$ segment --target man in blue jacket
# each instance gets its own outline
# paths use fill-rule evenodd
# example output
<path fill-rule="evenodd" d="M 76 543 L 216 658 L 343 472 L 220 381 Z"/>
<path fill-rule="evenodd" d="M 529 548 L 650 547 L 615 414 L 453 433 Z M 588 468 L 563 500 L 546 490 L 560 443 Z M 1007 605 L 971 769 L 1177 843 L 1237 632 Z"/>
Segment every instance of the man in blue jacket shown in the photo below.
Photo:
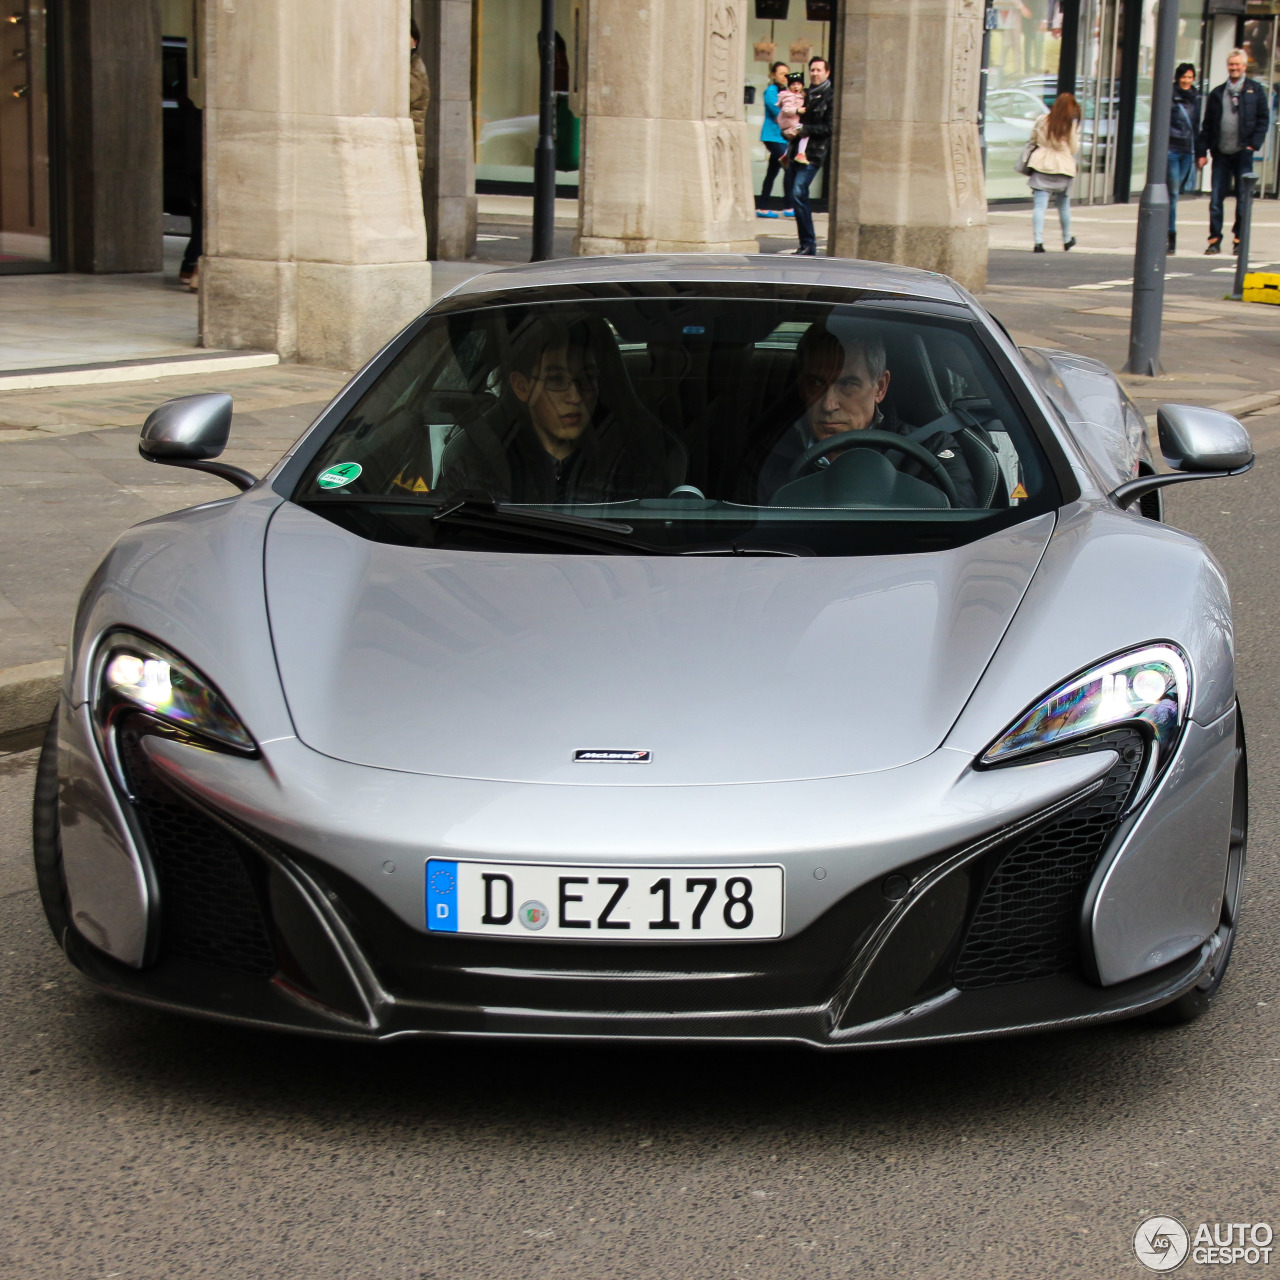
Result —
<path fill-rule="evenodd" d="M 1197 144 L 1197 165 L 1203 167 L 1212 156 L 1213 166 L 1209 211 L 1210 221 L 1207 255 L 1219 254 L 1221 249 L 1224 201 L 1234 188 L 1238 194 L 1233 229 L 1235 251 L 1239 250 L 1239 178 L 1252 172 L 1254 153 L 1263 147 L 1269 123 L 1269 110 L 1265 88 L 1258 82 L 1246 77 L 1247 56 L 1244 50 L 1236 48 L 1227 57 L 1228 80 L 1211 91 L 1206 98 L 1203 120 Z"/>
<path fill-rule="evenodd" d="M 770 82 L 765 89 L 763 99 L 765 116 L 760 138 L 768 153 L 769 159 L 760 195 L 761 204 L 771 197 L 774 181 L 781 168 L 783 175 L 784 216 L 793 216 L 791 194 L 795 170 L 789 166 L 784 169 L 781 163 L 788 145 L 778 126 L 778 94 L 785 87 L 789 69 L 789 65 L 778 60 L 770 66 Z M 777 219 L 778 215 L 775 211 L 757 208 L 757 217 Z"/>

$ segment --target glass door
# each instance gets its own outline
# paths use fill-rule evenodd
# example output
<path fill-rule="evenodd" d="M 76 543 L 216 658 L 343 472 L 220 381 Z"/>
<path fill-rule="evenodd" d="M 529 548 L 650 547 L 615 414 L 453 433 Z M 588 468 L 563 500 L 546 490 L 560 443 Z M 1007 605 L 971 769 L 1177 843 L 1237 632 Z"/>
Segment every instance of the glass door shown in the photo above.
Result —
<path fill-rule="evenodd" d="M 1082 203 L 1099 203 L 1111 201 L 1119 129 L 1121 8 L 1120 0 L 1081 0 L 1081 73 L 1078 79 L 1078 97 L 1083 113 L 1081 150 L 1074 198 Z"/>
<path fill-rule="evenodd" d="M 0 0 L 0 273 L 47 269 L 52 266 L 49 103 L 47 68 L 47 16 L 43 0 Z"/>
<path fill-rule="evenodd" d="M 1276 8 L 1273 3 L 1260 4 L 1255 0 L 1249 6 L 1249 16 L 1242 21 L 1240 45 L 1249 55 L 1247 75 L 1264 85 L 1271 110 L 1271 121 L 1266 142 L 1255 169 L 1259 176 L 1258 194 L 1275 197 L 1280 189 L 1280 147 L 1277 143 L 1277 134 L 1280 124 L 1276 119 L 1277 100 L 1280 95 L 1280 69 L 1277 65 L 1277 30 L 1280 25 L 1273 13 L 1262 14 L 1257 11 Z"/>

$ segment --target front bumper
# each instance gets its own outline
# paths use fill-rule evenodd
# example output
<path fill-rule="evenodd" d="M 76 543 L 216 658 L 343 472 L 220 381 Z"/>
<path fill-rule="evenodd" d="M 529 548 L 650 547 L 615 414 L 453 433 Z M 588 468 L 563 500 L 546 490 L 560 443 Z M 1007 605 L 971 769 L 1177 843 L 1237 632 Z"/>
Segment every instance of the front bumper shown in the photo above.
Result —
<path fill-rule="evenodd" d="M 1124 741 L 1072 759 L 966 777 L 945 752 L 905 782 L 907 793 L 945 795 L 886 838 L 867 837 L 859 850 L 833 848 L 822 822 L 787 804 L 801 795 L 820 806 L 841 783 L 891 788 L 903 779 L 835 780 L 775 788 L 773 827 L 791 831 L 787 931 L 779 942 L 664 946 L 482 939 L 426 934 L 415 921 L 426 854 L 512 853 L 480 835 L 477 850 L 443 843 L 464 810 L 478 823 L 471 792 L 456 811 L 420 822 L 413 842 L 347 838 L 321 798 L 334 792 L 312 768 L 301 801 L 318 818 L 299 821 L 299 761 L 355 779 L 380 773 L 321 759 L 292 742 L 257 763 L 217 756 L 143 734 L 126 751 L 134 801 L 113 797 L 128 813 L 116 842 L 133 844 L 141 883 L 150 883 L 148 945 L 142 963 L 117 960 L 72 929 L 64 940 L 69 959 L 93 982 L 114 994 L 158 1007 L 283 1029 L 361 1039 L 438 1035 L 701 1041 L 781 1041 L 830 1048 L 964 1039 L 1104 1021 L 1159 1006 L 1195 984 L 1211 958 L 1209 941 L 1142 975 L 1104 987 L 1098 983 L 1082 912 L 1088 888 L 1134 829 L 1121 815 L 1141 762 L 1125 761 Z M 557 860 L 590 860 L 574 843 L 575 788 L 524 789 L 561 793 Z M 83 711 L 67 711 L 61 729 L 69 759 L 83 761 L 93 752 Z M 663 842 L 671 862 L 672 833 L 651 832 L 627 852 L 639 860 Z M 89 779 L 83 772 L 62 782 L 71 795 L 111 783 L 100 769 Z M 670 806 L 715 804 L 714 788 L 689 788 Z M 724 861 L 743 856 L 742 835 L 729 830 L 719 837 Z M 885 877 L 892 873 L 911 885 L 905 896 L 885 896 Z M 447 782 L 396 775 L 410 791 Z M 387 866 L 400 867 L 399 894 L 389 892 Z M 366 797 L 353 796 L 356 822 L 371 811 Z"/>

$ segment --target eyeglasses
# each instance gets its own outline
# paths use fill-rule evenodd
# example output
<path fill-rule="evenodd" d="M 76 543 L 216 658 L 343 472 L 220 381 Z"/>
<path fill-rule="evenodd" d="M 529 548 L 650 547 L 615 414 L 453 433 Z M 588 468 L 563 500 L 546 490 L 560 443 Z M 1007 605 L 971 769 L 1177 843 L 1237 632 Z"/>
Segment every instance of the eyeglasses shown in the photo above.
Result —
<path fill-rule="evenodd" d="M 557 371 L 534 379 L 543 383 L 547 390 L 556 393 L 562 393 L 569 390 L 571 385 L 576 386 L 580 394 L 587 394 L 595 391 L 598 384 L 598 375 L 596 371 L 585 370 L 577 375 Z"/>

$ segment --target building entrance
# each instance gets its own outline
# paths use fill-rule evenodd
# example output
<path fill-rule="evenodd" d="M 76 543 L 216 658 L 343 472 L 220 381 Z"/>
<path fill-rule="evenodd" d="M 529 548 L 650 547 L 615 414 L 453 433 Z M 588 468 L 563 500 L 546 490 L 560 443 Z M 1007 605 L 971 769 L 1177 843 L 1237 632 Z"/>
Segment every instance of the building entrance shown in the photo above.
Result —
<path fill-rule="evenodd" d="M 0 21 L 0 274 L 52 268 L 55 255 L 52 235 L 49 94 L 48 75 L 49 17 L 41 0 L 10 0 Z"/>

